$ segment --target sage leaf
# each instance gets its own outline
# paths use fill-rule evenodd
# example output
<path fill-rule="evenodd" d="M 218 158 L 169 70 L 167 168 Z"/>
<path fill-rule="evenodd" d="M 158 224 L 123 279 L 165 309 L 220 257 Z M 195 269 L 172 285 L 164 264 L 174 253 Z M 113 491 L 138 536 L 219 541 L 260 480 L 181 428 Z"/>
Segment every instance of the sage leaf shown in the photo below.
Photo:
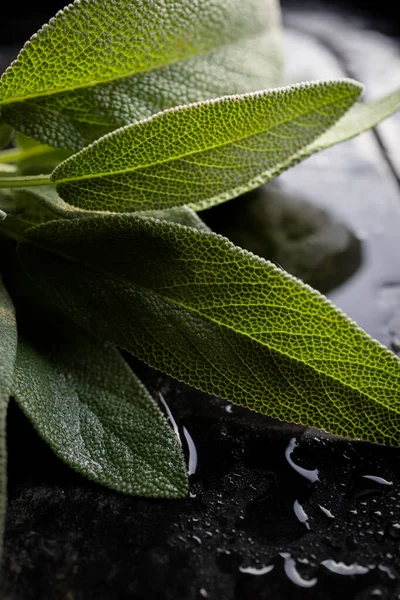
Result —
<path fill-rule="evenodd" d="M 12 392 L 12 386 L 14 365 L 17 345 L 17 333 L 14 308 L 11 300 L 0 279 L 0 558 L 2 553 L 3 542 L 4 522 L 6 510 L 7 496 L 7 462 L 6 439 L 6 417 L 9 397 Z"/>
<path fill-rule="evenodd" d="M 336 122 L 356 100 L 362 89 L 355 81 L 343 80 L 294 85 L 290 87 L 239 96 L 231 96 L 168 110 L 149 119 L 118 130 L 102 138 L 60 164 L 50 176 L 60 196 L 68 203 L 85 209 L 119 212 L 166 209 L 176 206 L 191 204 L 204 208 L 229 199 L 266 182 L 281 172 L 281 166 Z"/>
<path fill-rule="evenodd" d="M 86 477 L 123 493 L 152 497 L 178 498 L 187 495 L 187 477 L 182 452 L 168 423 L 144 386 L 135 376 L 115 348 L 94 339 L 72 323 L 47 323 L 43 320 L 38 328 L 28 334 L 23 333 L 18 345 L 15 373 L 15 398 L 40 435 L 64 462 Z"/>
<path fill-rule="evenodd" d="M 55 221 L 31 229 L 26 233 L 30 241 L 20 244 L 19 256 L 26 273 L 74 320 L 95 334 L 126 349 L 153 366 L 193 386 L 274 418 L 324 429 L 334 434 L 400 446 L 400 409 L 398 393 L 400 382 L 400 363 L 396 356 L 371 338 L 322 295 L 269 262 L 237 247 L 221 236 L 176 224 L 129 214 Z"/>
<path fill-rule="evenodd" d="M 16 60 L 5 73 L 0 83 L 0 102 L 3 118 L 17 129 L 47 144 L 77 150 L 109 131 L 173 106 L 228 94 L 249 92 L 280 85 L 282 61 L 279 6 L 277 0 L 221 0 L 217 2 L 184 0 L 177 2 L 122 0 L 112 3 L 106 0 L 76 1 L 61 11 L 27 43 Z"/>

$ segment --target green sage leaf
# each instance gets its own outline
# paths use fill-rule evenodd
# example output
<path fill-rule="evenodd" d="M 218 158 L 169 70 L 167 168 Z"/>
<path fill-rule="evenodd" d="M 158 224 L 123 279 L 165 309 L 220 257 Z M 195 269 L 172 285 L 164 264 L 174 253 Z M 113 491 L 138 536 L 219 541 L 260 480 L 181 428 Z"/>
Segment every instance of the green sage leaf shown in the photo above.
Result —
<path fill-rule="evenodd" d="M 189 384 L 275 418 L 324 429 L 336 434 L 375 442 L 400 445 L 400 409 L 398 393 L 400 382 L 400 362 L 391 352 L 370 337 L 319 293 L 265 260 L 237 247 L 221 236 L 172 223 L 134 215 L 111 215 L 102 217 L 55 221 L 31 229 L 27 234 L 31 241 L 20 245 L 20 260 L 29 275 L 70 317 L 95 334 L 126 349 L 153 366 Z"/>
<path fill-rule="evenodd" d="M 17 345 L 17 333 L 14 308 L 12 302 L 7 293 L 0 279 L 0 558 L 2 552 L 3 542 L 4 522 L 6 510 L 7 496 L 7 462 L 6 439 L 6 416 L 9 397 L 12 392 L 12 386 L 14 365 Z"/>
<path fill-rule="evenodd" d="M 165 209 L 181 205 L 194 204 L 203 208 L 232 198 L 269 180 L 281 172 L 281 166 L 337 121 L 356 100 L 362 90 L 358 83 L 349 80 L 296 85 L 285 88 L 240 96 L 231 96 L 165 111 L 149 119 L 121 129 L 103 138 L 61 163 L 52 173 L 51 179 L 56 185 L 58 193 L 68 203 L 85 209 L 118 212 Z"/>
<path fill-rule="evenodd" d="M 136 0 L 120 0 L 112 3 L 106 0 L 76 1 L 61 11 L 27 43 L 17 59 L 4 74 L 0 84 L 0 102 L 4 119 L 16 128 L 47 144 L 76 150 L 112 130 L 170 107 L 228 94 L 250 92 L 281 84 L 281 50 L 279 6 L 277 0 L 220 0 L 216 2 L 184 0 L 178 2 L 140 2 Z"/>
<path fill-rule="evenodd" d="M 40 435 L 63 461 L 86 477 L 121 492 L 136 495 L 155 497 L 178 498 L 187 495 L 187 477 L 183 456 L 176 439 L 166 420 L 146 389 L 135 376 L 114 347 L 96 341 L 84 331 L 70 323 L 49 324 L 43 320 L 35 331 L 19 339 L 15 373 L 15 398 Z"/>

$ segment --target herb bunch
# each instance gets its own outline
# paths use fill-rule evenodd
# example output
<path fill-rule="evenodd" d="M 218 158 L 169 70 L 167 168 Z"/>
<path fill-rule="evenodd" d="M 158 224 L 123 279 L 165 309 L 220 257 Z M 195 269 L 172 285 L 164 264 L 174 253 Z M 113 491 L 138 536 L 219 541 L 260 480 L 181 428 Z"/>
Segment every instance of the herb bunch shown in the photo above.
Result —
<path fill-rule="evenodd" d="M 349 79 L 311 82 L 282 87 L 280 10 L 274 0 L 184 0 L 172 3 L 155 0 L 76 0 L 33 36 L 0 80 L 0 208 L 1 270 L 4 284 L 0 289 L 0 366 L 1 512 L 5 506 L 5 417 L 9 396 L 13 396 L 38 432 L 60 458 L 85 476 L 126 494 L 176 498 L 187 495 L 188 481 L 181 449 L 160 409 L 117 350 L 123 348 L 155 368 L 204 391 L 272 417 L 328 430 L 334 434 L 394 445 L 400 444 L 400 361 L 370 337 L 319 293 L 269 262 L 238 247 L 210 230 L 196 213 L 258 187 L 314 153 L 360 134 L 400 108 L 400 90 L 370 104 L 359 103 L 362 85 Z"/>

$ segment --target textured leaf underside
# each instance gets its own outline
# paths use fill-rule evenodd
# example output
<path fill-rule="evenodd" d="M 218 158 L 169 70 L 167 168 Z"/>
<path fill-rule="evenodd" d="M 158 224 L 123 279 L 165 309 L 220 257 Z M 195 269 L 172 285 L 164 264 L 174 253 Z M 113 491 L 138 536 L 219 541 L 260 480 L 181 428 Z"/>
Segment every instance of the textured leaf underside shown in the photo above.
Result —
<path fill-rule="evenodd" d="M 118 0 L 111 3 L 105 0 L 76 1 L 58 14 L 27 43 L 14 64 L 5 73 L 0 83 L 0 102 L 3 118 L 12 125 L 44 143 L 76 150 L 109 131 L 173 106 L 228 94 L 248 92 L 279 85 L 281 74 L 280 20 L 278 3 L 274 0 L 221 0 L 217 2 L 184 0 L 177 2 L 140 2 L 136 0 Z"/>
<path fill-rule="evenodd" d="M 12 392 L 13 374 L 17 343 L 17 334 L 14 307 L 0 279 L 0 555 L 1 557 L 3 539 L 4 521 L 6 509 L 7 487 L 7 464 L 6 441 L 6 416 L 9 397 Z"/>
<path fill-rule="evenodd" d="M 349 109 L 361 92 L 362 87 L 351 79 L 298 85 L 259 93 L 225 97 L 217 100 L 185 106 L 165 111 L 149 119 L 113 132 L 61 163 L 52 173 L 51 179 L 56 185 L 58 193 L 68 203 L 85 209 L 118 212 L 165 209 L 175 206 L 190 204 L 203 208 L 227 200 L 264 183 L 280 173 L 284 164 L 332 125 Z"/>
<path fill-rule="evenodd" d="M 320 294 L 263 259 L 238 248 L 222 237 L 179 225 L 131 215 L 114 215 L 48 223 L 30 230 L 29 236 L 33 243 L 23 243 L 20 248 L 20 258 L 27 272 L 69 316 L 94 333 L 127 349 L 153 366 L 189 384 L 275 418 L 325 429 L 333 433 L 381 443 L 400 445 L 399 389 L 400 362 L 392 353 L 368 336 Z"/>
<path fill-rule="evenodd" d="M 71 323 L 65 323 L 62 328 L 41 322 L 41 330 L 19 340 L 15 378 L 15 398 L 42 437 L 62 460 L 88 478 L 121 492 L 142 496 L 176 498 L 187 495 L 187 477 L 182 453 L 170 427 L 146 389 L 128 367 L 115 348 L 97 341 Z"/>

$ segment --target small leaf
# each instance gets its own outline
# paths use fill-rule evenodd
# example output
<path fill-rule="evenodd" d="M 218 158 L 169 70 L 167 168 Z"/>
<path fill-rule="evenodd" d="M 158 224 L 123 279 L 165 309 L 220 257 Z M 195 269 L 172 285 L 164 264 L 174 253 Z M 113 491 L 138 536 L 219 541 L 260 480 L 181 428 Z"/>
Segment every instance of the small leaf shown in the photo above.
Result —
<path fill-rule="evenodd" d="M 79 218 L 110 213 L 91 212 L 73 207 L 62 200 L 58 195 L 54 188 L 47 186 L 38 186 L 31 188 L 23 188 L 8 192 L 7 191 L 8 199 L 2 203 L 0 195 L 0 210 L 4 205 L 6 212 L 10 208 L 10 214 L 21 216 L 37 224 L 60 217 L 69 218 Z M 210 231 L 209 227 L 205 224 L 195 211 L 185 205 L 167 210 L 151 211 L 147 211 L 139 214 L 182 224 L 188 226 Z"/>
<path fill-rule="evenodd" d="M 17 334 L 14 307 L 0 279 L 0 559 L 2 551 L 3 543 L 4 522 L 6 510 L 7 496 L 7 462 L 6 439 L 6 416 L 9 397 L 12 392 L 12 386 L 14 365 L 17 345 Z"/>
<path fill-rule="evenodd" d="M 189 384 L 275 418 L 324 429 L 336 434 L 382 443 L 400 445 L 400 361 L 388 350 L 370 337 L 319 293 L 270 263 L 237 247 L 220 236 L 175 224 L 133 215 L 111 215 L 101 217 L 54 221 L 31 229 L 27 234 L 33 243 L 20 244 L 20 259 L 29 275 L 70 317 L 95 334 L 128 350 L 153 366 Z"/>
<path fill-rule="evenodd" d="M 50 175 L 61 197 L 70 204 L 86 209 L 118 212 L 165 209 L 181 205 L 194 204 L 203 208 L 232 198 L 269 180 L 281 172 L 281 164 L 289 160 L 333 124 L 354 102 L 362 90 L 358 83 L 349 80 L 297 85 L 266 92 L 227 97 L 165 111 L 149 119 L 121 129 L 103 138 L 60 164 Z"/>
<path fill-rule="evenodd" d="M 374 127 L 382 121 L 400 110 L 400 88 L 385 96 L 376 100 L 366 103 L 357 102 L 341 120 L 337 122 L 333 128 L 329 130 L 318 139 L 311 144 L 311 149 L 315 152 L 321 150 L 352 138 Z"/>
<path fill-rule="evenodd" d="M 15 398 L 40 435 L 63 461 L 86 477 L 118 491 L 130 494 L 154 497 L 178 498 L 187 495 L 187 479 L 183 456 L 173 433 L 166 420 L 146 389 L 135 376 L 114 347 L 99 342 L 72 324 L 61 322 L 54 324 L 43 319 L 35 329 L 19 339 L 15 375 Z"/>
<path fill-rule="evenodd" d="M 282 168 L 283 171 L 316 153 L 355 137 L 368 130 L 374 127 L 384 120 L 400 110 L 400 88 L 381 98 L 367 103 L 357 102 L 351 108 L 334 126 L 290 158 Z"/>
<path fill-rule="evenodd" d="M 77 150 L 109 131 L 173 106 L 228 94 L 247 92 L 281 84 L 281 47 L 279 5 L 275 0 L 220 0 L 216 2 L 184 0 L 177 2 L 122 0 L 111 2 L 105 0 L 77 1 L 60 12 L 27 43 L 17 59 L 4 74 L 0 84 L 0 102 L 4 119 L 17 128 L 45 143 Z"/>

